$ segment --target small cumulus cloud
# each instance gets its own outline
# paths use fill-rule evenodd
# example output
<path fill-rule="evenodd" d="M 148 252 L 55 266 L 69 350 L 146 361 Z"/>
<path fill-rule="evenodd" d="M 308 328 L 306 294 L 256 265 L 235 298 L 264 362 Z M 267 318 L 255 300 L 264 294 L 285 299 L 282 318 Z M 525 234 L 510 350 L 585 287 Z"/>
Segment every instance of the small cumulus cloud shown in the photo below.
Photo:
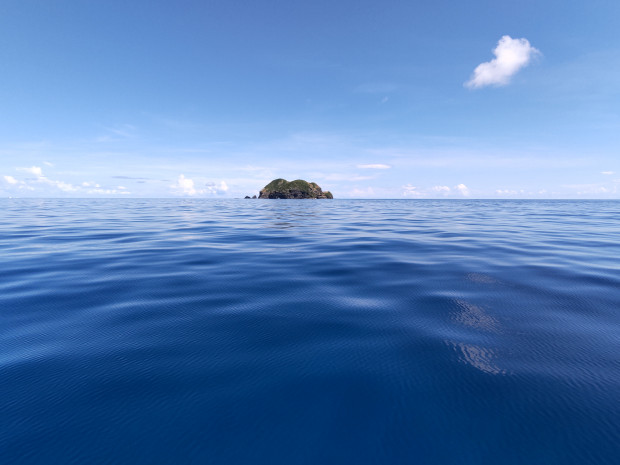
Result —
<path fill-rule="evenodd" d="M 182 174 L 180 174 L 175 184 L 170 187 L 177 193 L 191 196 L 201 193 L 195 188 L 195 184 L 193 180 L 189 178 L 187 178 Z"/>
<path fill-rule="evenodd" d="M 48 180 L 49 184 L 53 186 L 64 192 L 74 192 L 80 189 L 78 188 L 80 187 L 73 186 L 72 184 L 61 181 L 56 181 Z"/>
<path fill-rule="evenodd" d="M 223 195 L 230 189 L 225 181 L 215 182 L 209 182 L 205 184 L 205 188 L 201 189 L 197 188 L 196 184 L 193 179 L 187 178 L 181 173 L 173 185 L 170 186 L 176 194 L 192 196 L 206 194 L 213 195 Z"/>
<path fill-rule="evenodd" d="M 382 170 L 391 168 L 391 166 L 386 164 L 362 164 L 357 166 L 358 169 L 380 169 Z"/>
<path fill-rule="evenodd" d="M 51 167 L 55 166 L 51 163 L 52 162 L 45 161 L 43 163 L 48 166 Z"/>
<path fill-rule="evenodd" d="M 4 181 L 8 184 L 9 188 L 13 189 L 17 188 L 21 190 L 25 189 L 30 191 L 35 190 L 24 181 L 20 180 L 19 180 L 9 175 L 4 175 L 3 177 Z"/>
<path fill-rule="evenodd" d="M 464 85 L 469 88 L 479 88 L 491 85 L 496 86 L 502 86 L 508 84 L 512 76 L 516 74 L 519 70 L 528 65 L 535 56 L 540 55 L 540 51 L 530 45 L 529 41 L 524 38 L 518 39 L 514 39 L 505 34 L 499 41 L 493 52 L 496 58 L 488 62 L 482 63 L 476 67 L 472 76 Z"/>
<path fill-rule="evenodd" d="M 464 184 L 458 184 L 455 188 L 461 195 L 465 196 L 469 196 L 470 194 L 469 188 Z"/>
<path fill-rule="evenodd" d="M 221 181 L 220 183 L 210 182 L 205 185 L 206 187 L 205 191 L 209 194 L 216 194 L 220 195 L 226 193 L 229 189 L 226 183 L 227 182 Z"/>

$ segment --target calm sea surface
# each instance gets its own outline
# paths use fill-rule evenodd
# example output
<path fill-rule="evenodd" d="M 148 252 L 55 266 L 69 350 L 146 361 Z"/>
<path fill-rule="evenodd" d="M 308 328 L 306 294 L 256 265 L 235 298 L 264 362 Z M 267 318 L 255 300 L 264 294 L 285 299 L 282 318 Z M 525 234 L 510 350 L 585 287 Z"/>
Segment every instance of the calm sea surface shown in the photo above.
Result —
<path fill-rule="evenodd" d="M 615 464 L 620 463 L 620 201 L 506 201 L 84 200 L 22 200 L 0 199 L 0 464 L 18 464 Z"/>

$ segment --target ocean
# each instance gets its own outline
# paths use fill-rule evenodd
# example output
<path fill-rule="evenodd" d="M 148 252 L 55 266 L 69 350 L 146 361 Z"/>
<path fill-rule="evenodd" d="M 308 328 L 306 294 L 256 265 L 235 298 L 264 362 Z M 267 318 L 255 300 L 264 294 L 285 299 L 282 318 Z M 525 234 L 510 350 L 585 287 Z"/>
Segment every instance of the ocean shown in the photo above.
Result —
<path fill-rule="evenodd" d="M 620 464 L 620 201 L 417 200 L 2 199 L 0 209 L 0 464 L 513 464 Z"/>

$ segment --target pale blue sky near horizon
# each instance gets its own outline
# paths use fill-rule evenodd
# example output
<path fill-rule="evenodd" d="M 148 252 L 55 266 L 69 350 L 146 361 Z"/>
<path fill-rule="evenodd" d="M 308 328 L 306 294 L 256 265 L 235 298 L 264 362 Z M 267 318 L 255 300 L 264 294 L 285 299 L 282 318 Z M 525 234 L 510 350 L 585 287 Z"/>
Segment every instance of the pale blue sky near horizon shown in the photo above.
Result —
<path fill-rule="evenodd" d="M 5 0 L 0 8 L 0 197 L 241 197 L 253 194 L 274 178 L 308 179 L 333 192 L 336 198 L 620 198 L 620 1 L 601 1 L 365 1 L 157 1 L 107 2 Z"/>

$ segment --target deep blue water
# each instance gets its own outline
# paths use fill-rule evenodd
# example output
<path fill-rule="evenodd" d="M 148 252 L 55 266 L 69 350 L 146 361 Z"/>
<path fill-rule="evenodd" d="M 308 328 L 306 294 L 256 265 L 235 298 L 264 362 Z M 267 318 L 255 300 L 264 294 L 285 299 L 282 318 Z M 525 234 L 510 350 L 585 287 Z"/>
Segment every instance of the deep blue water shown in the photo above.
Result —
<path fill-rule="evenodd" d="M 0 200 L 0 464 L 15 464 L 598 464 L 620 464 L 620 201 L 471 201 L 49 200 Z"/>

